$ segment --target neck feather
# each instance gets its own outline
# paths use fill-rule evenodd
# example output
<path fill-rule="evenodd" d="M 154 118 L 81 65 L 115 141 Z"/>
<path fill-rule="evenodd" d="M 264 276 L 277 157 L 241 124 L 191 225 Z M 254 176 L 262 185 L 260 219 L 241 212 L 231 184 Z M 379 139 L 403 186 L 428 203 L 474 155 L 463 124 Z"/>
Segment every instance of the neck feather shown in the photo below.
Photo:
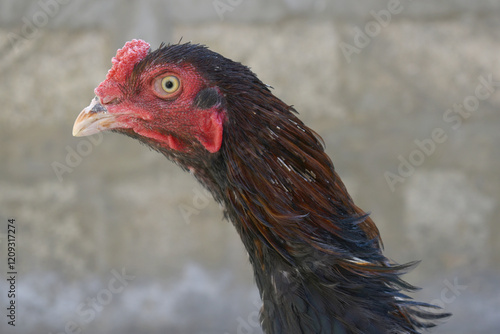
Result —
<path fill-rule="evenodd" d="M 261 318 L 264 331 L 269 334 L 288 333 L 418 333 L 417 328 L 433 327 L 432 320 L 446 316 L 419 309 L 430 305 L 413 301 L 400 291 L 416 289 L 398 277 L 415 264 L 399 265 L 392 263 L 382 255 L 379 233 L 373 221 L 354 204 L 325 152 L 320 138 L 297 118 L 291 108 L 264 89 L 257 100 L 246 100 L 238 95 L 238 103 L 232 104 L 230 94 L 227 103 L 228 120 L 224 132 L 224 140 L 221 150 L 193 169 L 195 175 L 212 193 L 217 201 L 224 205 L 226 217 L 233 222 L 248 252 L 263 303 Z M 186 166 L 186 162 L 178 161 L 182 165 Z"/>
<path fill-rule="evenodd" d="M 224 143 L 218 159 L 217 168 L 212 169 L 212 191 L 217 199 L 225 205 L 227 217 L 233 222 L 248 252 L 263 302 L 261 317 L 265 333 L 417 333 L 416 328 L 430 326 L 426 321 L 435 317 L 431 313 L 417 312 L 410 305 L 409 298 L 399 291 L 415 289 L 398 277 L 414 264 L 402 265 L 391 264 L 382 254 L 379 233 L 373 221 L 354 204 L 325 152 L 320 138 L 297 118 L 291 108 L 270 94 L 266 105 L 261 107 L 258 101 L 239 110 L 230 110 L 231 123 L 226 127 Z M 248 121 L 250 111 L 252 122 Z"/>

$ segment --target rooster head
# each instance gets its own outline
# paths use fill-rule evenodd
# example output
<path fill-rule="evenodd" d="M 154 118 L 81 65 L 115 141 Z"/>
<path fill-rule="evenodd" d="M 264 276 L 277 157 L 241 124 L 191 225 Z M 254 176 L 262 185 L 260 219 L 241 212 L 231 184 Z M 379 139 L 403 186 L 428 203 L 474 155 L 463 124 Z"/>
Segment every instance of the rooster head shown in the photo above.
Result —
<path fill-rule="evenodd" d="M 139 139 L 156 149 L 187 153 L 202 149 L 210 153 L 218 152 L 222 145 L 223 127 L 226 117 L 223 94 L 217 85 L 203 74 L 202 65 L 217 64 L 216 58 L 221 57 L 202 46 L 190 44 L 163 46 L 152 52 L 149 44 L 141 40 L 128 41 L 112 60 L 112 66 L 105 79 L 95 90 L 95 96 L 88 107 L 82 110 L 74 124 L 73 136 L 87 136 L 106 130 L 120 132 Z M 200 65 L 196 66 L 197 60 Z"/>

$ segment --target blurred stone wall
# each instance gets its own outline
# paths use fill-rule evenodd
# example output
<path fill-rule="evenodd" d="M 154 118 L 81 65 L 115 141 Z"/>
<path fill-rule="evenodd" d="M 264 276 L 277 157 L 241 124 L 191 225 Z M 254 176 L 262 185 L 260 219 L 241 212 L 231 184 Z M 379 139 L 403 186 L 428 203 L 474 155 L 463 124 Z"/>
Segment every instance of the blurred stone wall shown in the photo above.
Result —
<path fill-rule="evenodd" d="M 101 1 L 55 0 L 20 1 L 9 0 L 0 2 L 0 141 L 0 271 L 7 279 L 7 220 L 16 218 L 16 328 L 7 325 L 8 281 L 0 281 L 1 333 L 261 333 L 256 318 L 260 304 L 245 251 L 231 224 L 222 220 L 221 210 L 193 179 L 159 155 L 127 137 L 110 134 L 75 139 L 70 134 L 75 117 L 93 96 L 93 88 L 104 78 L 116 49 L 132 38 L 143 38 L 156 46 L 161 42 L 194 41 L 250 66 L 264 82 L 274 87 L 275 94 L 298 109 L 301 118 L 323 137 L 337 169 L 358 205 L 371 212 L 382 233 L 387 256 L 399 262 L 422 259 L 422 263 L 405 278 L 424 289 L 416 297 L 439 304 L 456 315 L 433 333 L 498 333 L 500 300 L 499 188 L 500 152 L 500 1 L 409 1 L 244 0 L 188 1 Z"/>

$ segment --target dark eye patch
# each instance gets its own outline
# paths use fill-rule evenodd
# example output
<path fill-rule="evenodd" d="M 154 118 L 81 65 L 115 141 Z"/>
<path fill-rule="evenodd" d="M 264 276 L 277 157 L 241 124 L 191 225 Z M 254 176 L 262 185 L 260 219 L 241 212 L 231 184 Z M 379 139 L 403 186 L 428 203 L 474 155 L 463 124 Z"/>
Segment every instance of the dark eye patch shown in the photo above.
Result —
<path fill-rule="evenodd" d="M 194 99 L 193 104 L 194 102 L 194 106 L 200 109 L 208 109 L 216 105 L 221 103 L 221 97 L 215 88 L 205 88 L 198 93 Z"/>

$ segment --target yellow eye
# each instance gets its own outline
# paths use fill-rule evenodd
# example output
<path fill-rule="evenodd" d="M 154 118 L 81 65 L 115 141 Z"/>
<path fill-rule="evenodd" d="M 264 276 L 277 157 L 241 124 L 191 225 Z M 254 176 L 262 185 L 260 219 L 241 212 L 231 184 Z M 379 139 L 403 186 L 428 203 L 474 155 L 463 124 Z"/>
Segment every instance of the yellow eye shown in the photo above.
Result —
<path fill-rule="evenodd" d="M 166 93 L 171 94 L 175 92 L 179 89 L 180 85 L 180 83 L 179 79 L 175 76 L 170 75 L 165 77 L 161 80 L 161 87 Z"/>
<path fill-rule="evenodd" d="M 153 90 L 156 96 L 163 99 L 172 99 L 178 96 L 182 91 L 182 85 L 179 77 L 172 73 L 167 73 L 157 77 L 153 80 L 152 86 Z"/>

